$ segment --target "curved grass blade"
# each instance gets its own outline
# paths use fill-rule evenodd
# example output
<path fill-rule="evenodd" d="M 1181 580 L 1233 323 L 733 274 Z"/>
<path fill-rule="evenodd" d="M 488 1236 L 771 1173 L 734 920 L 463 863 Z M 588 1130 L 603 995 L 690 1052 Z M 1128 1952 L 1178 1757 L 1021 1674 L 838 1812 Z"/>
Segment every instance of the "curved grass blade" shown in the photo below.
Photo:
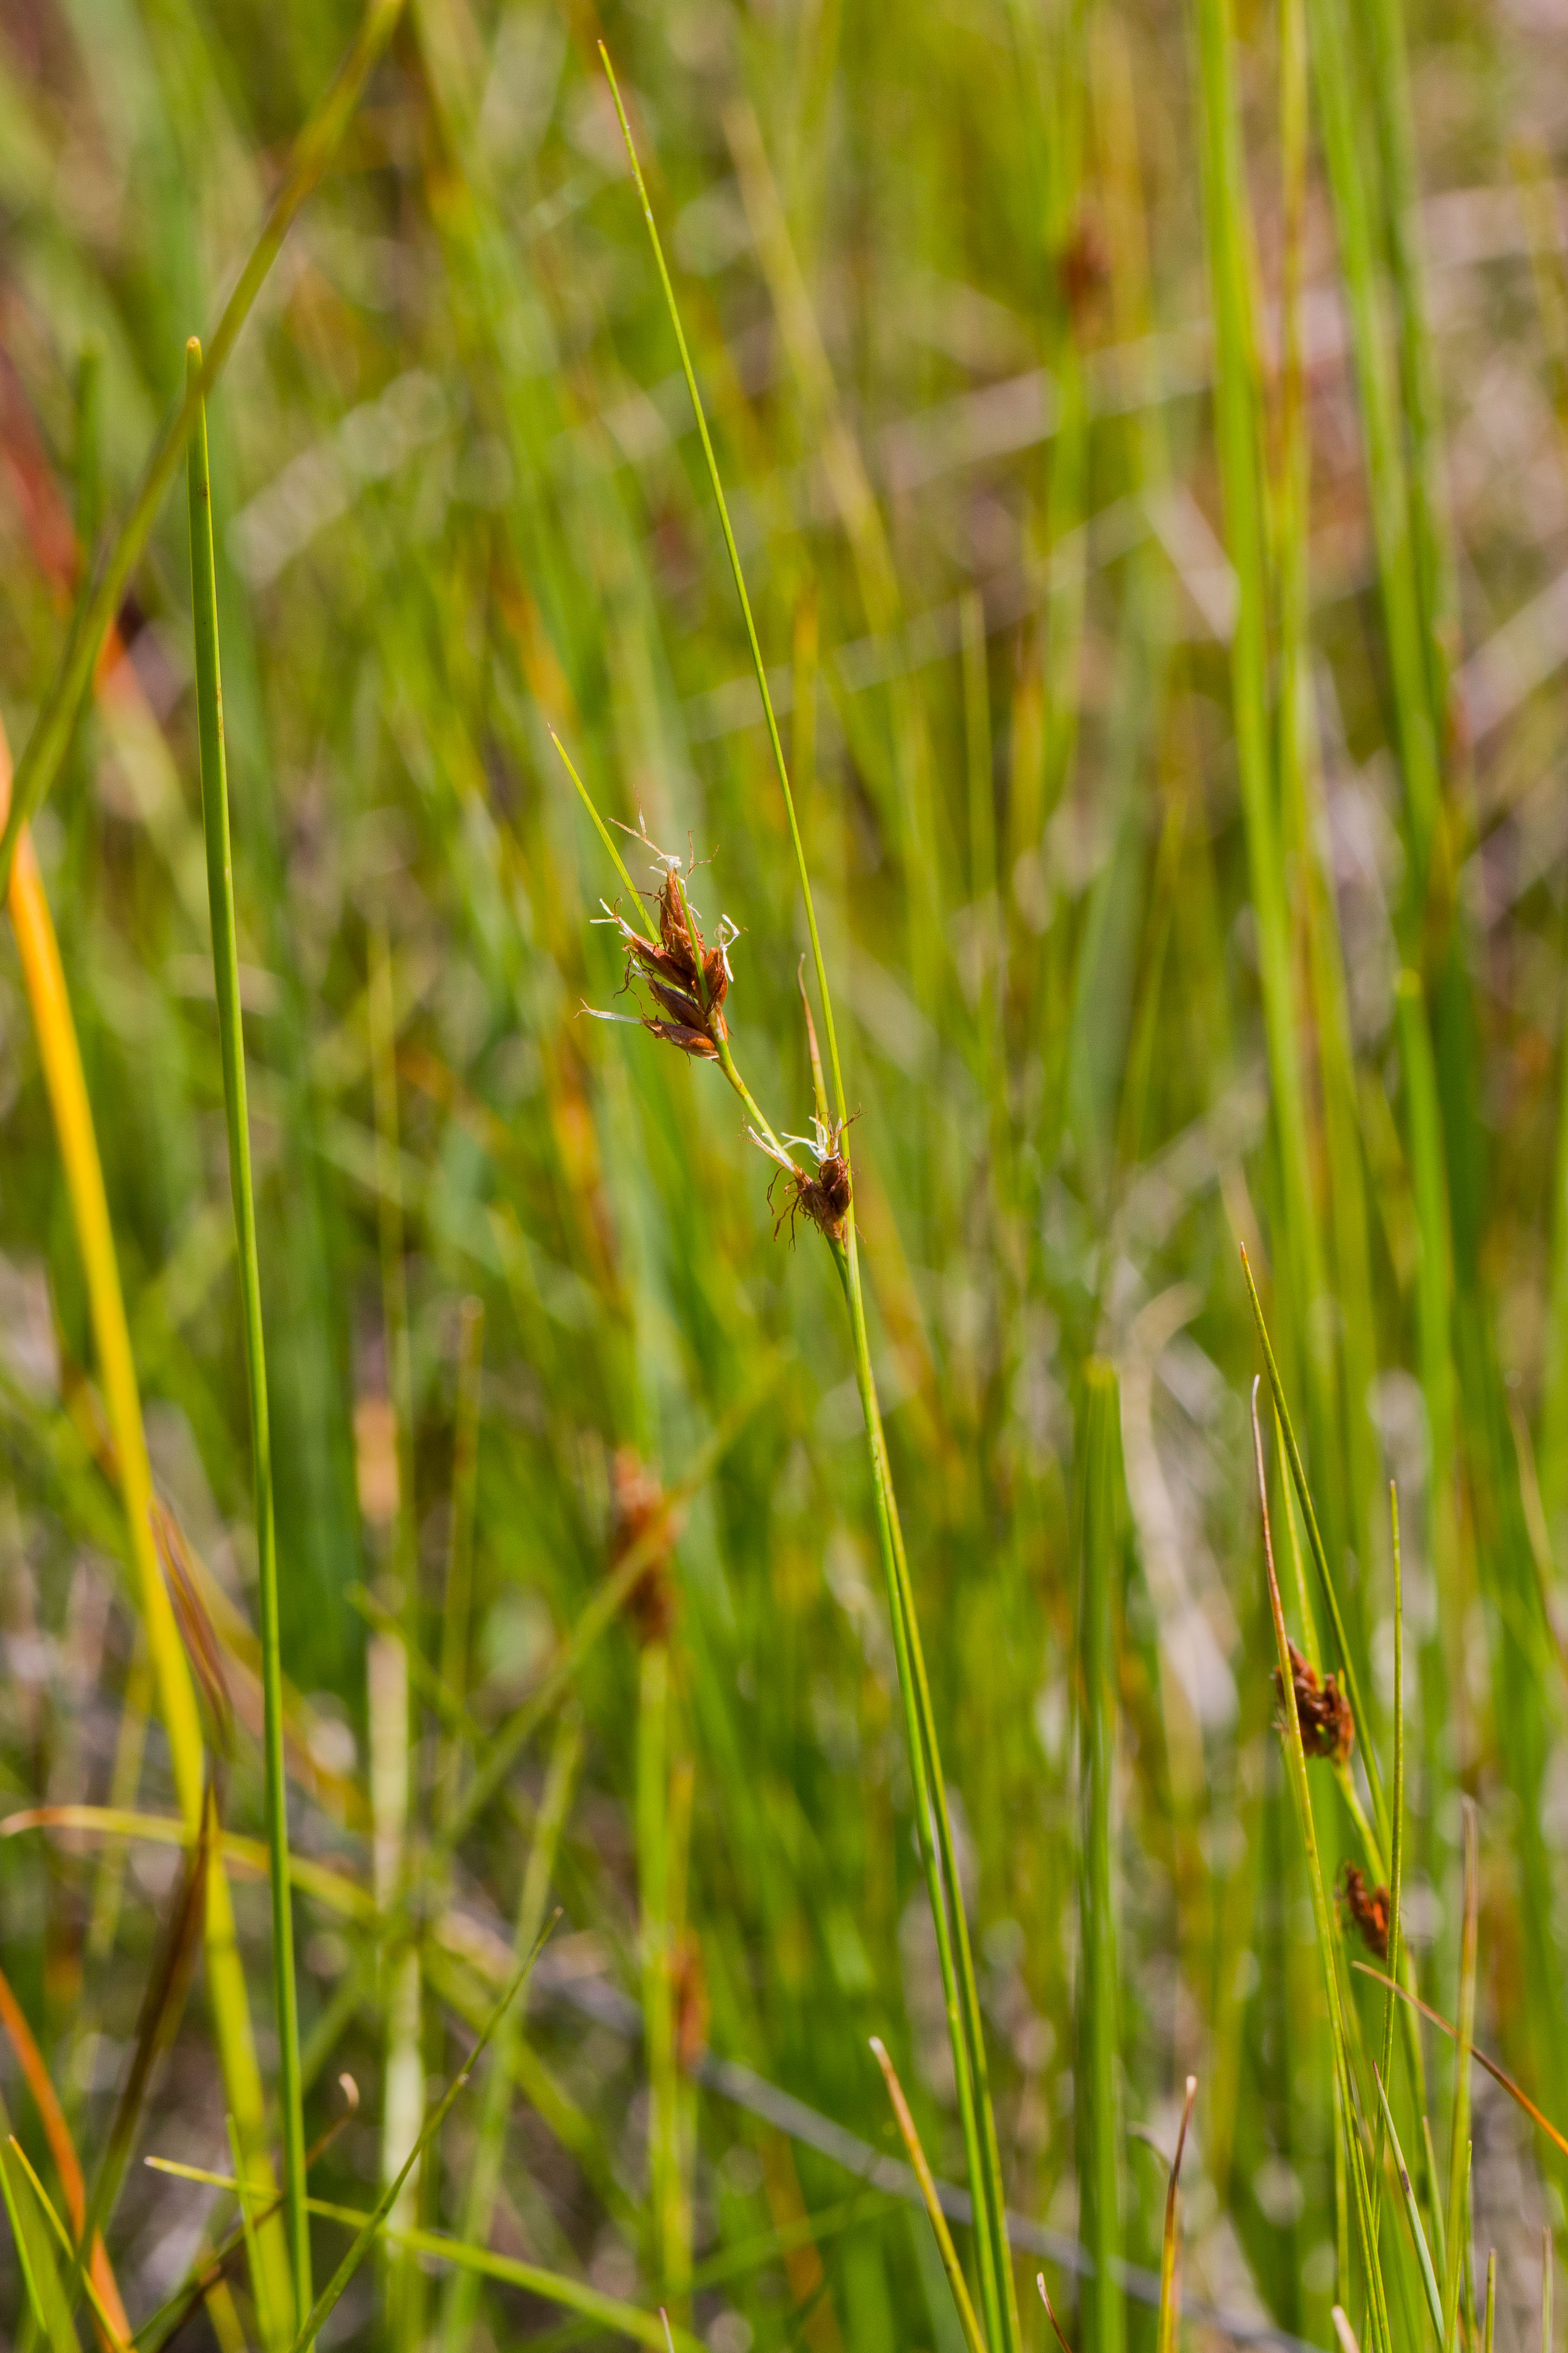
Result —
<path fill-rule="evenodd" d="M 53 2235 L 68 2262 L 73 2261 L 75 2251 L 73 2240 L 58 2214 L 29 2159 L 13 2135 L 9 2141 L 9 2151 L 25 2172 Z M 100 2299 L 89 2268 L 82 2282 L 102 2340 L 113 2348 L 124 2348 L 128 2336 L 128 2324 L 122 2319 L 117 2322 Z"/>
<path fill-rule="evenodd" d="M 1479 2046 L 1469 2043 L 1470 2055 L 1564 2155 L 1568 2157 L 1568 2136 L 1559 2129 L 1506 2071 Z M 1394 1985 L 1388 1975 L 1359 1958 L 1351 1963 L 1352 1968 L 1392 1990 L 1457 2043 L 1460 2041 L 1459 2031 L 1440 2011 L 1402 1985 Z"/>
<path fill-rule="evenodd" d="M 85 2183 L 70 2131 L 28 2023 L 4 1973 L 0 1971 L 0 2021 L 37 2109 L 76 2239 L 82 2237 L 86 2216 Z M 130 2335 L 130 2325 L 100 2234 L 92 2242 L 89 2291 L 100 2300 L 115 2334 L 122 2338 Z"/>
<path fill-rule="evenodd" d="M 45 2226 L 24 2179 L 24 2168 L 18 2145 L 12 2138 L 0 2151 L 0 2181 L 28 2298 L 37 2325 L 54 2353 L 79 2353 L 79 2343 Z"/>
<path fill-rule="evenodd" d="M 352 2218 L 363 2226 L 295 2337 L 290 2353 L 308 2353 L 376 2238 L 380 2235 L 405 2183 L 437 2135 L 467 2083 L 473 2069 L 516 1996 L 522 1990 L 553 1922 L 547 1924 L 526 1958 L 515 1972 L 489 2016 L 466 2062 L 429 2116 L 395 2178 L 385 2186 L 372 2213 Z"/>
<path fill-rule="evenodd" d="M 882 2072 L 899 2127 L 921 2189 L 931 2223 L 952 2289 L 970 2353 L 986 2353 L 985 2342 L 925 2154 L 898 2075 L 881 2039 L 872 2036 L 869 2044 Z"/>
<path fill-rule="evenodd" d="M 1184 2109 L 1168 2184 L 1162 2245 L 1161 2281 L 1156 2344 L 1157 2353 L 1174 2353 L 1179 2307 L 1177 2275 L 1178 2240 L 1177 2235 L 1178 2189 L 1184 2145 L 1197 2092 L 1197 2078 L 1190 2074 L 1186 2079 Z"/>
<path fill-rule="evenodd" d="M 1369 2317 L 1374 2345 L 1386 2349 L 1391 2343 L 1384 2284 L 1374 2241 L 1337 1965 L 1333 1927 L 1324 1888 L 1281 1599 L 1275 1565 L 1261 1430 L 1258 1413 L 1258 1379 L 1254 1379 L 1251 1406 L 1255 1463 L 1259 1493 L 1268 1596 L 1275 1633 L 1284 1713 L 1282 1741 L 1308 1862 L 1309 1883 L 1329 2010 L 1335 2070 L 1342 2098 L 1342 2137 L 1347 2152 L 1360 2246 L 1369 2297 Z"/>
<path fill-rule="evenodd" d="M 1049 2295 L 1043 2271 L 1037 2273 L 1037 2286 L 1062 2353 L 1072 2353 L 1072 2349 L 1067 2337 Z"/>
<path fill-rule="evenodd" d="M 1277 1415 L 1285 1441 L 1285 1451 L 1327 1606 L 1356 1722 L 1363 1735 L 1359 1746 L 1373 1802 L 1381 1845 L 1386 1853 L 1390 1837 L 1375 1748 L 1369 1736 L 1371 1721 L 1365 1706 L 1337 1593 L 1305 1474 L 1305 1469 L 1246 1249 L 1239 1253 Z"/>
<path fill-rule="evenodd" d="M 1444 2324 L 1442 2301 L 1415 2192 L 1394 2122 L 1382 2074 L 1374 2069 L 1373 2073 L 1381 2107 L 1399 2179 L 1426 2295 L 1428 2310 L 1440 2340 Z"/>
<path fill-rule="evenodd" d="M 200 342 L 193 337 L 186 347 L 187 406 L 194 410 L 186 459 L 201 789 L 216 1001 L 250 1419 L 263 1694 L 263 1747 L 285 2205 L 296 2314 L 307 2312 L 311 2301 L 310 2232 L 305 2210 L 305 2148 L 289 1867 L 277 1543 L 259 1261 L 252 1173 L 224 733 L 207 433 Z"/>
<path fill-rule="evenodd" d="M 1448 2192 L 1443 2345 L 1455 2346 L 1464 2230 L 1464 2206 L 1470 2117 L 1470 2053 L 1473 2043 L 1478 1956 L 1479 1905 L 1479 1829 L 1474 1800 L 1463 1799 L 1464 1905 L 1459 1989 L 1459 2019 Z"/>

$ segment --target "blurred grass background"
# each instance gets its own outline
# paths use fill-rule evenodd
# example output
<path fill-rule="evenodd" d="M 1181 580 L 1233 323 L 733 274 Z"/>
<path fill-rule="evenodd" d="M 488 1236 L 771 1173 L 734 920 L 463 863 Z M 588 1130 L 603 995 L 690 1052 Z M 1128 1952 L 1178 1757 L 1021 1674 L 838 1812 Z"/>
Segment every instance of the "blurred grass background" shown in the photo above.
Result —
<path fill-rule="evenodd" d="M 417 1932 L 381 1948 L 302 1888 L 298 1907 L 312 2137 L 341 2067 L 363 2096 L 313 2186 L 365 2204 L 488 2008 L 487 1956 L 563 1915 L 547 1959 L 643 2010 L 648 2057 L 539 1993 L 484 2091 L 458 2105 L 416 2203 L 426 2223 L 687 2315 L 715 2353 L 952 2352 L 957 2322 L 925 2223 L 867 2194 L 819 2251 L 785 2242 L 845 2174 L 709 2091 L 681 2060 L 707 2045 L 892 2147 L 869 2033 L 888 2042 L 939 2170 L 963 2170 L 848 1345 L 830 1268 L 805 1229 L 775 1236 L 768 1177 L 716 1072 L 578 1014 L 627 1007 L 610 928 L 615 878 L 551 748 L 557 729 L 602 810 L 698 862 L 691 888 L 741 926 L 726 1012 L 751 1086 L 782 1130 L 813 1103 L 795 968 L 806 944 L 783 815 L 689 411 L 594 43 L 606 37 L 628 96 L 726 478 L 787 746 L 825 933 L 855 1124 L 857 1212 L 875 1352 L 981 1967 L 1008 2203 L 1068 2234 L 1079 2229 L 1087 2084 L 1119 2118 L 1110 2166 L 1126 2253 L 1157 2267 L 1168 2156 L 1190 2071 L 1184 2279 L 1193 2292 L 1328 2343 L 1337 2291 L 1329 2031 L 1305 1874 L 1274 1731 L 1246 1397 L 1258 1363 L 1239 1255 L 1263 1282 L 1366 1712 L 1357 1725 L 1392 1781 L 1393 1599 L 1385 1482 L 1400 1484 L 1405 1545 L 1409 1821 L 1404 1896 L 1421 1989 L 1458 2010 L 1461 1791 L 1482 1820 L 1478 2031 L 1552 2111 L 1566 2058 L 1561 1909 L 1568 1838 L 1556 1566 L 1568 1535 L 1568 1090 L 1561 665 L 1568 598 L 1568 296 L 1556 171 L 1568 135 L 1561 19 L 1543 1 L 1154 8 L 1137 0 L 613 10 L 410 0 L 321 185 L 296 224 L 209 408 L 242 980 L 277 1488 L 296 1849 L 370 1883 Z M 0 20 L 0 709 L 19 757 L 45 701 L 83 574 L 180 393 L 186 334 L 206 328 L 355 26 L 343 7 L 20 0 Z M 104 1169 L 157 1482 L 216 1591 L 208 1604 L 239 1662 L 228 1822 L 261 1821 L 249 1446 L 205 888 L 185 515 L 167 501 L 35 838 L 65 964 Z M 177 1810 L 154 1717 L 75 1235 L 16 955 L 0 952 L 0 1772 L 8 1811 L 50 1802 Z M 31 1834 L 0 1842 L 0 1956 L 85 2151 L 100 2143 L 150 1964 L 174 1858 L 145 1841 Z M 524 1749 L 447 1868 L 427 1852 L 453 1816 L 472 1746 L 545 1672 L 658 1493 L 699 1479 L 661 1585 L 583 1655 L 571 1711 Z M 1500 2335 L 1535 2328 L 1541 2224 L 1564 2219 L 1546 2149 L 1479 2078 L 1472 2236 L 1501 2252 Z M 338 2342 L 502 2345 L 556 2326 L 546 2303 L 389 2258 L 340 2307 Z M 139 2175 L 116 2217 L 116 2265 L 134 2318 L 171 2291 L 195 2251 L 213 2193 Z M 195 2001 L 138 2146 L 225 2168 L 225 2093 Z M 1114 1366 L 1121 1482 L 1087 1545 L 1084 1425 Z M 1086 1989 L 1079 1827 L 1104 1812 L 1114 1929 Z M 1089 1715 L 1079 1705 L 1079 1573 L 1110 1579 L 1110 1676 Z M 234 1882 L 269 2082 L 266 1891 Z M 1122 2317 L 1085 2298 L 1088 2353 L 1112 2353 Z M 1455 2074 L 1426 2045 L 1439 2158 Z M 1110 1779 L 1079 1774 L 1109 1704 Z M 12 2125 L 44 2161 L 9 2058 Z M 1360 1851 L 1325 1798 L 1323 1852 Z"/>

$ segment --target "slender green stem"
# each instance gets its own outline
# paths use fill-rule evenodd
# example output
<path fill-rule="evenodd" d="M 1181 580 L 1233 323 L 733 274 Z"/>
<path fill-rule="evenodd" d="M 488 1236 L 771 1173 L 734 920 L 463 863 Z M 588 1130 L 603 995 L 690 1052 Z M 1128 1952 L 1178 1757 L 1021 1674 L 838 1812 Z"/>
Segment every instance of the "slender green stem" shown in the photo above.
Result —
<path fill-rule="evenodd" d="M 1387 1968 L 1391 1984 L 1385 1995 L 1380 2074 L 1380 2092 L 1390 2081 L 1395 2005 L 1394 1987 L 1398 1979 L 1404 1855 L 1405 1751 L 1402 1561 L 1397 1487 L 1391 1482 L 1390 1496 L 1394 1590 L 1394 1660 L 1393 1812 Z M 1377 2151 L 1373 2166 L 1374 2232 L 1382 2180 L 1381 2154 L 1382 2121 L 1380 2116 Z"/>
<path fill-rule="evenodd" d="M 1119 2031 L 1119 1992 L 1114 1912 L 1111 1808 L 1115 1743 L 1114 1593 L 1117 1563 L 1120 1468 L 1120 1396 L 1113 1368 L 1098 1358 L 1087 1369 L 1083 1429 L 1079 1631 L 1079 1788 L 1080 1802 L 1079 2046 L 1079 2166 L 1081 2228 L 1095 2270 L 1085 2293 L 1089 2353 L 1121 2353 L 1124 2339 L 1123 2295 L 1117 2272 L 1121 2250 L 1116 2079 Z"/>
<path fill-rule="evenodd" d="M 93 673 L 99 655 L 205 399 L 219 377 L 298 211 L 318 182 L 355 109 L 365 80 L 392 36 L 404 0 L 371 0 L 357 35 L 324 98 L 296 140 L 293 160 L 210 340 L 204 364 L 187 376 L 184 399 L 161 431 L 145 465 L 129 512 L 98 571 L 95 585 L 79 610 L 58 670 L 16 769 L 11 807 L 0 841 L 0 899 L 5 896 L 18 835 L 52 786 L 71 740 L 78 708 Z"/>
<path fill-rule="evenodd" d="M 1275 1564 L 1265 1464 L 1255 1381 L 1252 1416 L 1255 1460 L 1261 1508 L 1268 1585 L 1284 1710 L 1282 1743 L 1306 1852 L 1310 1894 L 1329 2010 L 1336 2076 L 1342 2097 L 1342 2126 L 1369 2302 L 1369 2320 L 1374 2345 L 1387 2350 L 1391 2342 L 1382 2275 L 1373 2232 L 1359 2119 L 1350 2066 L 1346 2022 L 1336 1958 L 1337 1946 L 1323 1879 L 1291 1668 L 1289 1643 Z"/>
<path fill-rule="evenodd" d="M 194 337 L 187 346 L 187 389 L 195 411 L 187 462 L 201 782 L 215 977 L 250 1413 L 258 1555 L 258 1631 L 262 1660 L 265 1798 L 270 1871 L 274 1982 L 287 2224 L 297 2313 L 311 2307 L 311 2280 L 289 1849 L 277 1546 L 259 1266 L 252 1175 L 228 812 L 206 427 L 200 343 Z"/>
<path fill-rule="evenodd" d="M 937 1846 L 927 1861 L 927 1877 L 942 1967 L 972 2190 L 986 2325 L 1002 2353 L 1014 2353 L 1020 2341 L 1016 2304 L 1003 2221 L 999 2153 L 986 2084 L 982 2025 L 961 1890 L 955 1869 L 943 1778 L 889 1475 L 870 1357 L 853 1211 L 834 1252 L 846 1291 L 902 1695 L 924 1860 L 933 1819 Z M 696 422 L 759 688 L 773 758 L 785 805 L 824 1015 L 841 1154 L 849 1170 L 848 1114 L 831 997 L 798 818 L 754 619 L 694 369 L 631 130 L 608 55 L 601 42 L 600 52 L 624 138 Z M 953 1908 L 950 1933 L 942 1891 L 943 1879 Z"/>
<path fill-rule="evenodd" d="M 1479 1884 L 1478 1820 L 1474 1801 L 1463 1799 L 1463 1921 L 1460 1964 L 1458 2046 L 1450 2154 L 1444 2303 L 1444 2346 L 1452 2349 L 1457 2344 L 1459 2280 L 1463 2238 L 1463 2211 L 1470 2118 L 1470 2056 L 1473 2044 L 1477 1979 Z"/>

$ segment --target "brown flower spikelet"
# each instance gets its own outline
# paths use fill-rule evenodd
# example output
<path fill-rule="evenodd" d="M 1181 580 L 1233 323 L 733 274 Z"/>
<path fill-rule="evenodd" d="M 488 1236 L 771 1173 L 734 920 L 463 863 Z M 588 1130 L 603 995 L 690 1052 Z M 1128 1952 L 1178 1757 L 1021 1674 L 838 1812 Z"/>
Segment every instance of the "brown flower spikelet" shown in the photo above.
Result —
<path fill-rule="evenodd" d="M 1390 1899 L 1387 1886 L 1370 1887 L 1362 1871 L 1349 1861 L 1344 1864 L 1342 1878 L 1342 1899 L 1366 1947 L 1378 1958 L 1387 1960 L 1390 1924 Z"/>
<path fill-rule="evenodd" d="M 616 1450 L 612 1467 L 612 1529 L 609 1558 L 614 1568 L 648 1532 L 663 1524 L 658 1549 L 633 1586 L 625 1606 L 643 1645 L 668 1640 L 676 1612 L 678 1599 L 670 1567 L 671 1535 L 665 1496 L 660 1482 L 628 1446 Z"/>
<path fill-rule="evenodd" d="M 1321 1678 L 1292 1641 L 1289 1646 L 1296 1703 L 1304 1752 L 1308 1757 L 1322 1757 L 1342 1765 L 1350 1756 L 1354 1736 L 1353 1715 L 1332 1671 Z M 1273 1676 L 1276 1691 L 1283 1701 L 1283 1688 L 1278 1668 Z"/>
<path fill-rule="evenodd" d="M 722 944 L 708 948 L 679 870 L 670 862 L 658 895 L 658 939 L 651 941 L 622 923 L 628 971 L 645 980 L 666 1018 L 647 1018 L 648 1030 L 692 1056 L 713 1059 L 728 1034 L 721 1008 L 729 986 L 729 971 Z"/>

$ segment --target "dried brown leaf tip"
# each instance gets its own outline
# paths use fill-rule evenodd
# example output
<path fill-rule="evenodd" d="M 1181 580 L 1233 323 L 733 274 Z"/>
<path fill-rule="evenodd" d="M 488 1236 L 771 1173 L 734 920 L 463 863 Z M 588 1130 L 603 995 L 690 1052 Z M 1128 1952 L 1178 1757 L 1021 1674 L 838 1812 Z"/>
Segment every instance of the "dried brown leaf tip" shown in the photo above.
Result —
<path fill-rule="evenodd" d="M 1361 1869 L 1347 1861 L 1342 1868 L 1341 1896 L 1366 1947 L 1377 1957 L 1386 1961 L 1389 1943 L 1390 1897 L 1387 1886 L 1370 1887 Z"/>
<path fill-rule="evenodd" d="M 652 1033 L 693 1057 L 714 1059 L 728 1035 L 722 1008 L 733 977 L 727 952 L 739 934 L 739 927 L 721 914 L 713 944 L 706 943 L 697 910 L 689 896 L 690 864 L 683 874 L 679 859 L 649 844 L 660 879 L 656 895 L 658 937 L 649 939 L 605 902 L 605 917 L 618 930 L 626 954 L 626 982 L 642 981 L 659 1008 L 658 1015 L 626 1016 L 585 1008 L 598 1018 L 637 1022 Z"/>
<path fill-rule="evenodd" d="M 1289 1646 L 1296 1704 L 1304 1753 L 1309 1758 L 1322 1757 L 1340 1765 L 1349 1759 L 1355 1730 L 1352 1709 L 1332 1671 L 1321 1677 L 1292 1641 Z M 1279 1672 L 1276 1668 L 1273 1678 L 1276 1690 L 1284 1699 Z"/>
<path fill-rule="evenodd" d="M 830 1241 L 843 1241 L 852 1196 L 848 1163 L 841 1148 L 845 1122 L 835 1122 L 831 1127 L 814 1115 L 812 1137 L 786 1135 L 783 1142 L 798 1145 L 814 1162 L 814 1171 L 801 1167 L 769 1139 L 749 1128 L 752 1139 L 776 1165 L 778 1173 L 769 1184 L 770 1207 L 781 1175 L 786 1182 L 786 1197 L 775 1226 L 775 1240 L 787 1219 L 794 1242 L 796 1218 L 803 1213 Z"/>
<path fill-rule="evenodd" d="M 673 1536 L 665 1493 L 656 1474 L 644 1464 L 631 1447 L 617 1449 L 612 1463 L 612 1528 L 610 1552 L 612 1568 L 626 1559 L 635 1546 L 651 1539 L 655 1549 L 632 1588 L 625 1607 L 643 1644 L 668 1641 L 678 1602 L 670 1559 Z"/>

